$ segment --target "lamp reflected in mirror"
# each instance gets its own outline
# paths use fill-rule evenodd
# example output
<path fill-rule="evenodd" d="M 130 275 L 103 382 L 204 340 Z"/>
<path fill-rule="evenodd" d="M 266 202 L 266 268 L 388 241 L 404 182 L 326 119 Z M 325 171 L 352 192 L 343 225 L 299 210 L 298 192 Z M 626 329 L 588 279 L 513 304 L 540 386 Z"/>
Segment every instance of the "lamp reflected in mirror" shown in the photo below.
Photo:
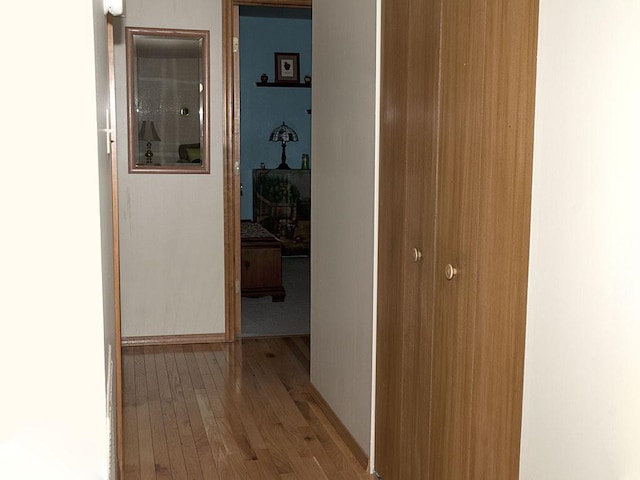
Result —
<path fill-rule="evenodd" d="M 155 126 L 154 121 L 150 121 L 144 120 L 142 124 L 139 135 L 140 140 L 146 141 L 146 150 L 145 154 L 146 160 L 145 164 L 153 164 L 153 159 L 152 161 L 153 153 L 151 147 L 153 141 L 161 141 L 157 133 Z"/>

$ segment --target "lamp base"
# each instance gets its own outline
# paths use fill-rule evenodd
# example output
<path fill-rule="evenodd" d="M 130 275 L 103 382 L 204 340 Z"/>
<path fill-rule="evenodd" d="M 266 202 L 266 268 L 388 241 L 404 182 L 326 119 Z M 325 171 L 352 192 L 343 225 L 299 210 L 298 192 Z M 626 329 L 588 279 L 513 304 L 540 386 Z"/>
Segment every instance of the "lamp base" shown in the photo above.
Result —
<path fill-rule="evenodd" d="M 282 145 L 281 164 L 276 168 L 279 169 L 290 169 L 290 168 L 286 163 L 286 142 L 287 141 L 283 140 L 282 141 L 281 147 Z"/>
<path fill-rule="evenodd" d="M 147 150 L 145 154 L 147 164 L 151 164 L 153 163 L 152 156 L 153 158 L 153 154 L 151 150 L 151 143 L 152 142 L 148 141 L 146 147 L 147 145 Z"/>

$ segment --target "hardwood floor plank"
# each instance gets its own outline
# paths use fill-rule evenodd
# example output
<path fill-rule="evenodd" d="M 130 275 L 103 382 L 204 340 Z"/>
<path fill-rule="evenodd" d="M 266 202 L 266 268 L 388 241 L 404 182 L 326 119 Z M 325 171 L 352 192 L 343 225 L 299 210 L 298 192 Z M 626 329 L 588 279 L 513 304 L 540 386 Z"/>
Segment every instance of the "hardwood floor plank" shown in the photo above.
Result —
<path fill-rule="evenodd" d="M 243 391 L 242 400 L 242 420 L 247 430 L 251 442 L 260 461 L 260 469 L 266 477 L 278 479 L 281 472 L 293 470 L 290 465 L 280 459 L 280 468 L 277 467 L 270 449 L 268 448 L 263 435 L 263 428 L 272 426 L 280 422 L 277 416 L 271 409 L 266 408 L 258 388 L 258 383 L 264 381 L 264 372 L 256 365 L 252 365 L 249 358 L 245 356 L 245 362 L 243 366 L 244 378 L 242 384 Z"/>
<path fill-rule="evenodd" d="M 273 473 L 274 469 L 280 474 L 294 473 L 296 469 L 295 464 L 297 455 L 291 455 L 295 450 L 292 445 L 288 445 L 288 439 L 280 434 L 280 430 L 283 428 L 281 415 L 277 412 L 282 408 L 278 404 L 268 400 L 269 392 L 263 388 L 265 384 L 277 382 L 277 378 L 256 363 L 256 357 L 260 352 L 255 351 L 257 343 L 253 341 L 243 342 L 242 349 L 235 349 L 235 359 L 240 358 L 240 351 L 243 362 L 242 377 L 238 380 L 227 379 L 229 383 L 240 387 L 245 394 L 241 396 L 245 402 L 245 411 L 254 416 L 253 418 L 263 443 L 271 454 L 272 466 L 268 464 L 263 465 Z M 218 360 L 223 362 L 226 360 L 218 356 Z"/>
<path fill-rule="evenodd" d="M 217 356 L 204 355 L 207 360 L 215 388 L 218 393 L 224 413 L 224 417 L 233 442 L 234 447 L 233 452 L 239 454 L 246 460 L 250 460 L 255 459 L 255 453 L 250 446 L 244 428 L 238 406 L 241 401 L 241 394 L 238 386 L 235 381 L 227 381 L 223 376 L 222 370 L 219 365 L 217 359 L 221 356 Z"/>
<path fill-rule="evenodd" d="M 248 476 L 247 478 L 259 480 L 261 480 L 264 478 L 259 469 L 257 460 L 251 460 L 245 462 L 245 466 Z"/>
<path fill-rule="evenodd" d="M 145 358 L 144 354 L 136 355 L 134 361 L 136 392 L 136 411 L 138 426 L 138 443 L 140 462 L 140 476 L 141 480 L 156 480 L 155 461 L 153 447 L 153 440 L 151 428 L 151 420 L 147 395 Z"/>
<path fill-rule="evenodd" d="M 312 427 L 313 431 L 321 445 L 323 450 L 339 472 L 348 472 L 347 478 L 352 478 L 363 470 L 353 454 L 342 440 L 340 436 L 322 412 L 309 393 L 301 393 L 298 405 Z"/>
<path fill-rule="evenodd" d="M 171 467 L 168 451 L 163 421 L 154 421 L 163 418 L 156 367 L 156 355 L 151 347 L 144 347 L 144 352 L 147 394 L 150 419 L 154 419 L 150 423 L 153 442 L 152 444 L 154 456 L 156 477 L 159 480 L 172 480 Z"/>
<path fill-rule="evenodd" d="M 177 423 L 187 474 L 188 480 L 202 480 L 202 471 L 196 446 L 183 393 L 183 386 L 181 382 L 176 363 L 176 353 L 180 348 L 173 346 L 165 351 L 165 359 L 174 409 L 176 416 Z"/>
<path fill-rule="evenodd" d="M 328 477 L 316 458 L 312 456 L 313 457 L 307 457 L 303 459 L 305 465 L 308 472 L 309 477 L 307 478 L 312 478 L 320 480 L 328 480 L 333 477 Z"/>
<path fill-rule="evenodd" d="M 164 425 L 165 435 L 173 480 L 188 480 L 185 461 L 173 403 L 173 399 L 169 382 L 169 377 L 167 371 L 163 347 L 153 347 L 153 351 L 156 355 L 155 360 L 158 385 L 158 390 L 161 403 L 161 417 L 154 419 Z"/>
<path fill-rule="evenodd" d="M 206 392 L 202 391 L 196 391 L 196 397 L 209 443 L 209 447 L 217 469 L 219 477 L 224 479 L 229 478 L 233 478 L 236 476 L 233 472 L 232 468 L 227 459 L 227 454 L 225 451 L 224 443 L 221 437 L 219 428 L 210 406 Z"/>
<path fill-rule="evenodd" d="M 291 400 L 290 391 L 304 383 L 304 379 L 308 378 L 308 374 L 294 356 L 290 354 L 283 341 L 268 339 L 263 342 L 256 343 L 263 355 L 261 362 L 266 375 L 265 380 L 260 386 L 265 397 L 272 405 L 273 409 L 278 415 L 283 424 L 289 426 L 293 429 L 306 426 L 307 422 Z M 296 360 L 291 361 L 292 357 Z"/>
<path fill-rule="evenodd" d="M 347 480 L 372 478 L 362 468 L 314 401 L 308 390 L 309 380 L 308 364 L 309 344 L 308 337 L 248 339 L 231 344 L 159 346 L 123 350 L 124 371 L 123 386 L 125 425 L 125 480 L 142 480 L 148 478 L 186 480 Z"/>
<path fill-rule="evenodd" d="M 280 475 L 269 450 L 265 447 L 264 449 L 255 450 L 258 458 L 258 465 L 262 478 L 269 480 L 275 480 L 279 479 Z"/>
<path fill-rule="evenodd" d="M 203 478 L 207 480 L 218 480 L 219 478 L 207 435 L 194 389 L 196 384 L 199 386 L 203 384 L 197 369 L 190 371 L 188 366 L 186 356 L 193 357 L 193 352 L 188 352 L 188 346 L 186 353 L 184 347 L 176 348 L 175 359 L 182 387 L 183 396 L 193 438 L 202 472 Z"/>
<path fill-rule="evenodd" d="M 206 393 L 210 409 L 215 421 L 217 428 L 211 431 L 214 442 L 212 445 L 218 447 L 213 450 L 215 458 L 235 452 L 239 452 L 239 448 L 236 443 L 233 432 L 226 419 L 227 415 L 221 399 L 221 394 L 218 392 L 209 363 L 209 360 L 215 364 L 215 369 L 218 369 L 215 359 L 208 359 L 208 357 L 213 357 L 213 353 L 209 351 L 198 351 L 195 355 L 202 381 L 203 387 Z M 219 449 L 219 455 L 215 454 Z"/>
<path fill-rule="evenodd" d="M 295 473 L 304 476 L 307 469 L 302 459 L 311 455 L 307 444 L 312 438 L 311 430 L 308 424 L 297 408 L 287 389 L 298 389 L 300 384 L 308 377 L 306 372 L 300 376 L 290 365 L 285 366 L 283 362 L 286 358 L 287 349 L 285 341 L 270 339 L 260 342 L 252 342 L 245 346 L 244 358 L 246 363 L 254 367 L 253 372 L 260 371 L 261 380 L 258 385 L 258 396 L 249 396 L 249 398 L 261 398 L 265 402 L 264 409 L 275 412 L 277 422 L 261 426 L 264 437 L 286 449 L 289 465 Z M 292 356 L 288 360 L 298 361 Z M 261 365 L 257 368 L 256 363 L 261 361 Z M 289 383 L 286 387 L 284 382 Z"/>
<path fill-rule="evenodd" d="M 296 478 L 305 478 L 305 474 L 306 468 L 291 439 L 291 434 L 280 423 L 267 427 L 263 427 L 262 432 L 269 449 L 272 453 L 276 465 L 281 474 L 293 474 L 297 476 Z"/>
<path fill-rule="evenodd" d="M 137 416 L 135 402 L 136 391 L 135 390 L 135 366 L 134 368 L 135 357 L 133 352 L 127 352 L 123 357 L 123 417 L 124 443 L 126 447 L 124 454 L 124 476 L 129 480 L 140 480 L 140 470 L 138 440 L 138 433 Z"/>
<path fill-rule="evenodd" d="M 298 337 L 287 337 L 282 339 L 290 350 L 300 362 L 304 367 L 307 373 L 310 373 L 310 356 L 308 353 L 308 348 L 302 344 L 302 346 L 299 342 Z"/>
<path fill-rule="evenodd" d="M 205 354 L 210 352 L 202 351 L 202 349 L 194 349 L 194 357 L 196 365 L 191 364 L 191 368 L 197 369 L 200 375 L 202 389 L 199 394 L 202 398 L 199 402 L 203 411 L 205 398 L 211 414 L 211 418 L 207 413 L 207 435 L 212 453 L 222 479 L 246 478 L 246 468 L 239 459 L 241 449 L 237 442 L 233 430 L 228 421 L 225 407 L 220 400 L 220 396 L 213 379 L 210 367 Z M 219 368 L 211 356 L 215 369 Z"/>
<path fill-rule="evenodd" d="M 271 361 L 269 362 L 273 367 L 275 372 L 277 372 L 284 385 L 303 385 L 307 383 L 309 375 L 309 371 L 305 362 L 300 360 L 294 353 L 286 342 L 286 339 L 280 338 L 270 338 L 263 342 L 257 343 L 262 349 Z M 267 355 L 270 352 L 275 355 L 273 357 Z"/>
<path fill-rule="evenodd" d="M 268 411 L 283 412 L 279 417 L 281 424 L 287 429 L 288 438 L 300 459 L 312 455 L 309 444 L 315 440 L 314 451 L 322 460 L 324 465 L 331 473 L 331 478 L 350 478 L 340 476 L 337 470 L 320 444 L 292 398 L 291 393 L 301 391 L 308 380 L 308 375 L 300 363 L 292 370 L 291 363 L 300 361 L 295 355 L 289 354 L 282 346 L 287 343 L 272 340 L 256 343 L 255 353 L 251 351 L 252 342 L 245 346 L 245 361 L 257 371 L 261 372 L 262 377 L 257 397 L 270 404 Z M 288 421 L 294 408 L 296 411 L 294 416 L 300 417 L 294 425 Z M 271 395 L 272 389 L 264 389 L 265 385 L 272 388 L 276 385 L 277 394 Z M 284 393 L 285 383 L 291 391 Z M 274 432 L 269 432 L 264 435 L 270 435 Z M 287 408 L 282 408 L 284 403 Z"/>

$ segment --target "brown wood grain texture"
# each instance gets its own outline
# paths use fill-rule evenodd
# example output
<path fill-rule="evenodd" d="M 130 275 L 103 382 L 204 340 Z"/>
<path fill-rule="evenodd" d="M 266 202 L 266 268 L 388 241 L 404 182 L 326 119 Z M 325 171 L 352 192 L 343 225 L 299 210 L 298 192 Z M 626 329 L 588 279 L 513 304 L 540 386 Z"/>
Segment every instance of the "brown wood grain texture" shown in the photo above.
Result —
<path fill-rule="evenodd" d="M 201 357 L 198 363 L 212 411 L 216 421 L 216 428 L 212 432 L 216 439 L 216 445 L 214 456 L 222 478 L 233 478 L 245 474 L 245 469 L 243 463 L 243 443 L 242 438 L 244 430 L 241 426 L 241 413 L 234 402 L 226 402 L 225 397 L 229 387 L 234 386 L 227 386 L 219 364 L 213 352 L 209 351 Z"/>
<path fill-rule="evenodd" d="M 137 347 L 161 345 L 175 345 L 201 343 L 211 343 L 226 342 L 225 335 L 221 333 L 216 333 L 212 334 L 191 334 L 169 335 L 140 336 L 128 337 L 122 337 L 121 341 L 122 347 Z"/>
<path fill-rule="evenodd" d="M 410 13 L 408 1 L 382 1 L 381 87 L 379 162 L 379 228 L 378 286 L 379 290 L 377 312 L 378 317 L 377 332 L 378 341 L 376 356 L 376 402 L 377 407 L 375 435 L 377 471 L 391 478 L 400 478 L 397 460 L 401 454 L 402 426 L 398 420 L 401 409 L 403 354 L 402 302 L 405 286 L 402 266 L 407 255 L 403 233 L 406 226 L 405 210 L 406 200 L 405 180 L 406 176 L 405 147 L 406 116 L 404 112 L 407 102 L 407 63 L 408 41 L 404 34 Z"/>
<path fill-rule="evenodd" d="M 196 392 L 202 390 L 203 384 L 198 368 L 193 355 L 189 355 L 190 364 L 187 363 L 187 359 L 184 352 L 184 347 L 181 347 L 175 354 L 177 368 L 183 388 L 183 393 L 190 425 L 204 480 L 205 479 L 216 479 L 220 478 L 217 471 L 210 446 L 205 424 Z"/>
<path fill-rule="evenodd" d="M 481 190 L 479 200 L 480 216 L 479 237 L 477 304 L 475 336 L 473 393 L 471 414 L 472 422 L 469 479 L 518 479 L 522 399 L 531 190 L 531 183 L 538 6 L 537 0 L 500 1 L 487 2 L 484 66 L 483 122 L 485 126 L 481 147 L 482 167 L 480 173 Z M 505 452 L 498 456 L 493 452 Z"/>
<path fill-rule="evenodd" d="M 421 2 L 383 1 L 381 88 L 379 283 L 376 442 L 376 470 L 386 479 L 516 479 L 518 472 L 529 232 L 537 11 L 537 0 L 461 0 Z M 423 250 L 422 269 L 411 269 L 410 254 L 413 247 Z M 451 282 L 444 278 L 445 265 L 455 265 L 459 274 Z"/>
<path fill-rule="evenodd" d="M 161 417 L 154 417 L 154 421 L 163 426 L 171 468 L 171 473 L 174 480 L 185 480 L 188 478 L 176 416 L 175 410 L 173 406 L 173 401 L 170 384 L 164 352 L 162 347 L 151 347 L 155 357 L 156 371 L 156 378 L 150 381 L 156 380 L 158 385 L 158 392 L 161 403 Z M 128 351 L 139 351 L 139 349 L 128 349 Z"/>
<path fill-rule="evenodd" d="M 131 354 L 123 357 L 123 447 L 126 446 L 126 449 L 123 448 L 123 478 L 129 480 L 140 480 L 138 437 L 138 431 L 137 414 L 135 405 L 136 401 L 135 370 L 134 365 L 136 353 Z"/>
<path fill-rule="evenodd" d="M 234 163 L 240 161 L 239 138 L 239 53 L 233 51 L 233 38 L 238 35 L 238 7 L 233 4 L 232 0 L 224 0 L 222 4 L 223 26 L 223 78 L 225 102 L 223 159 L 224 189 L 224 220 L 225 296 L 225 333 L 227 341 L 233 341 L 240 332 L 240 291 L 236 289 L 236 281 L 240 282 L 240 235 L 239 178 L 235 174 Z"/>
<path fill-rule="evenodd" d="M 147 398 L 149 407 L 149 418 L 162 418 L 162 410 L 156 363 L 156 359 L 152 347 L 144 347 L 145 366 L 147 394 Z M 152 443 L 153 447 L 156 476 L 157 480 L 172 480 L 171 467 L 167 444 L 166 435 L 161 423 L 157 422 L 151 422 Z"/>
<path fill-rule="evenodd" d="M 140 476 L 141 480 L 148 480 L 156 478 L 155 473 L 155 459 L 153 445 L 153 438 L 151 430 L 151 421 L 146 379 L 145 355 L 137 355 L 134 359 L 134 364 L 136 392 L 136 409 L 138 432 L 138 445 L 140 465 Z"/>
<path fill-rule="evenodd" d="M 415 264 L 409 255 L 405 255 L 407 282 L 404 299 L 403 320 L 405 327 L 403 346 L 403 383 L 409 387 L 403 397 L 401 423 L 407 427 L 403 433 L 401 478 L 426 478 L 429 460 L 429 436 L 424 433 L 429 431 L 430 407 L 432 341 L 434 324 L 434 279 L 436 230 L 437 174 L 439 115 L 440 4 L 418 0 L 411 0 L 409 10 L 408 34 L 409 38 L 408 71 L 409 82 L 406 112 L 407 116 L 407 170 L 406 175 L 407 195 L 406 212 L 407 218 L 406 243 L 409 253 L 414 247 L 421 251 L 423 259 Z"/>
<path fill-rule="evenodd" d="M 332 479 L 344 480 L 370 478 L 317 403 L 309 391 L 308 354 L 309 340 L 293 337 L 248 340 L 229 344 L 167 345 L 124 349 L 125 409 L 125 464 L 126 480 L 138 478 L 241 479 Z"/>
<path fill-rule="evenodd" d="M 382 111 L 380 161 L 380 241 L 379 290 L 385 293 L 379 298 L 378 321 L 378 338 L 385 339 L 378 344 L 377 404 L 385 406 L 376 414 L 376 469 L 385 478 L 424 478 L 428 462 L 428 442 L 430 385 L 431 349 L 433 318 L 435 225 L 438 124 L 438 78 L 440 5 L 436 2 L 404 1 L 400 2 L 383 2 L 382 51 Z M 413 248 L 421 252 L 422 260 L 413 262 Z"/>
<path fill-rule="evenodd" d="M 438 202 L 436 285 L 436 308 L 434 330 L 433 374 L 432 381 L 431 446 L 430 479 L 467 479 L 471 419 L 470 415 L 472 379 L 474 375 L 473 364 L 477 268 L 478 204 L 480 157 L 480 148 L 483 131 L 482 119 L 483 65 L 485 21 L 484 3 L 476 0 L 457 0 L 444 3 L 442 19 L 440 152 L 438 176 Z M 444 273 L 446 264 L 451 264 L 458 269 L 458 275 L 452 282 L 445 279 Z"/>

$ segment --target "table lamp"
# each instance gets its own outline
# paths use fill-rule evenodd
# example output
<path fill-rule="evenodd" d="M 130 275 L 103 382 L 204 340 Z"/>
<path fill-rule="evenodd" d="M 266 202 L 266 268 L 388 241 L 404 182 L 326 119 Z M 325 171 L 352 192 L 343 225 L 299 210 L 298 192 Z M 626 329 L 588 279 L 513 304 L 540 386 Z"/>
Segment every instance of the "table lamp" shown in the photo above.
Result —
<path fill-rule="evenodd" d="M 145 154 L 147 164 L 151 164 L 152 160 L 153 154 L 151 150 L 151 141 L 160 141 L 160 139 L 155 128 L 154 121 L 148 121 L 144 120 L 146 121 L 142 121 L 142 125 L 140 130 L 139 139 L 147 142 L 146 145 L 147 150 Z"/>
<path fill-rule="evenodd" d="M 281 163 L 276 169 L 291 169 L 286 163 L 286 143 L 290 141 L 296 142 L 298 141 L 298 137 L 297 133 L 283 122 L 283 123 L 274 129 L 271 134 L 269 140 L 273 142 L 281 142 L 282 150 Z"/>

